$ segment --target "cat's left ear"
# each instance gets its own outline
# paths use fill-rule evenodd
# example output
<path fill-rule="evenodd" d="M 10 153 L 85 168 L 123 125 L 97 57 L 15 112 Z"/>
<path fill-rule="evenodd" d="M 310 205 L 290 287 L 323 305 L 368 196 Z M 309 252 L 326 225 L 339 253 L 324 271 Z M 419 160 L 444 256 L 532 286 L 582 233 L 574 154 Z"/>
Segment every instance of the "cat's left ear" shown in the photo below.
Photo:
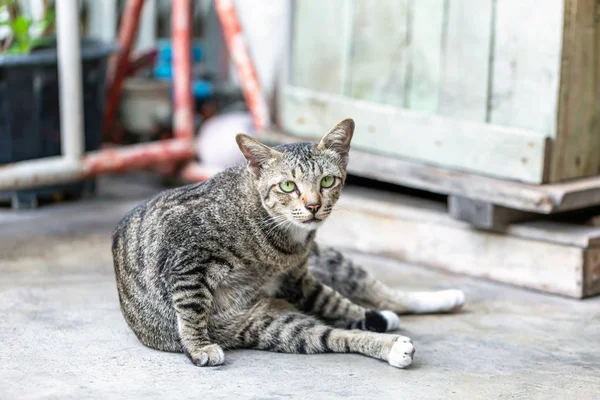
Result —
<path fill-rule="evenodd" d="M 329 149 L 334 151 L 344 158 L 347 158 L 355 126 L 354 120 L 349 118 L 343 120 L 334 126 L 321 140 L 317 147 L 319 149 Z"/>
<path fill-rule="evenodd" d="M 265 145 L 248 135 L 244 134 L 238 134 L 236 137 L 236 141 L 241 151 L 248 162 L 248 166 L 253 173 L 258 176 L 261 170 L 269 160 L 276 158 L 281 153 Z"/>

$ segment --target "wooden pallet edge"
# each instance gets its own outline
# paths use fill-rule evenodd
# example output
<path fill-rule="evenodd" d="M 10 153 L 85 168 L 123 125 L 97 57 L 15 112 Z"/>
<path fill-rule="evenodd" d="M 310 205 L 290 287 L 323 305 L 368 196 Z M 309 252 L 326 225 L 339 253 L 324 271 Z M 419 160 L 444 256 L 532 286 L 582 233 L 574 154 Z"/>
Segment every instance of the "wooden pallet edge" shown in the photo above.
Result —
<path fill-rule="evenodd" d="M 376 211 L 378 205 L 360 206 L 347 199 L 340 204 L 346 209 L 333 216 L 317 235 L 321 243 L 350 250 L 377 254 L 416 264 L 554 294 L 575 298 L 598 294 L 598 284 L 590 281 L 590 265 L 587 254 L 597 254 L 600 248 L 594 248 L 592 252 L 580 246 L 549 242 L 538 238 L 526 238 L 509 234 L 502 234 L 472 229 L 460 223 L 439 223 L 450 218 L 441 211 L 431 211 L 433 218 L 424 218 L 421 210 L 417 208 L 411 217 L 392 216 Z M 345 231 L 343 238 L 335 232 Z M 365 200 L 359 196 L 355 200 Z"/>
<path fill-rule="evenodd" d="M 413 196 L 351 186 L 344 189 L 338 204 L 342 211 L 346 209 L 356 212 L 365 212 L 389 218 L 417 220 L 449 226 L 459 229 L 474 230 L 473 226 L 469 223 L 452 218 L 444 204 L 434 201 Z M 600 247 L 600 227 L 565 224 L 553 221 L 525 221 L 510 224 L 497 233 L 538 241 L 543 241 L 560 245 L 573 246 L 583 248 Z"/>
<path fill-rule="evenodd" d="M 583 281 L 584 285 L 583 290 L 583 297 L 590 297 L 600 294 L 600 247 L 596 247 L 585 250 L 585 257 L 583 273 Z"/>

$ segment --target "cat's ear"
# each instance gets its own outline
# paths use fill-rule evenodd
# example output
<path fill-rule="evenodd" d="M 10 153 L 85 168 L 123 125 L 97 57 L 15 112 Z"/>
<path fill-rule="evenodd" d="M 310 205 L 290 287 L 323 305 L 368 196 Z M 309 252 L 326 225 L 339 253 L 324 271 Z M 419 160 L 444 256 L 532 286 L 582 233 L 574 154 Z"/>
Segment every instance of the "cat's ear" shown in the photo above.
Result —
<path fill-rule="evenodd" d="M 350 147 L 350 145 L 355 126 L 354 120 L 349 118 L 343 120 L 334 126 L 322 139 L 316 148 L 323 149 L 329 149 L 335 151 L 343 157 L 347 157 Z"/>
<path fill-rule="evenodd" d="M 280 153 L 261 143 L 247 134 L 236 134 L 236 141 L 241 151 L 248 162 L 249 168 L 257 175 L 259 174 L 262 167 L 270 160 L 277 157 Z"/>

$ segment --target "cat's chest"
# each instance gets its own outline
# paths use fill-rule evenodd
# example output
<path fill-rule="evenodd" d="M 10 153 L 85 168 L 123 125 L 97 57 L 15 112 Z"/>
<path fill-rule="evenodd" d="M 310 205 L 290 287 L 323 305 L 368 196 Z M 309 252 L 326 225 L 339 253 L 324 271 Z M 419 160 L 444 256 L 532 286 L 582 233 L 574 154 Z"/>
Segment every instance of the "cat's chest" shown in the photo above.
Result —
<path fill-rule="evenodd" d="M 279 292 L 281 287 L 282 279 L 281 275 L 275 275 L 266 280 L 260 288 L 260 291 L 263 296 L 270 297 L 276 297 Z"/>

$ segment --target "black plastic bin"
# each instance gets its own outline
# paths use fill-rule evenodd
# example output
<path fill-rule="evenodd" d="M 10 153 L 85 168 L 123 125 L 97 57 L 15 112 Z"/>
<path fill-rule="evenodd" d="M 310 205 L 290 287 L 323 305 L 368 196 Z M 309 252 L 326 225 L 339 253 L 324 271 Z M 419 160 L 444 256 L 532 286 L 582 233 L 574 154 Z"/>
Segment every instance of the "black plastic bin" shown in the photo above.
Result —
<path fill-rule="evenodd" d="M 0 55 L 0 165 L 26 160 L 61 155 L 59 96 L 59 91 L 56 47 L 40 50 L 27 55 Z M 84 40 L 81 46 L 83 89 L 85 142 L 85 151 L 98 149 L 100 145 L 105 96 L 105 76 L 108 56 L 118 49 L 113 45 L 109 45 L 90 40 Z M 37 207 L 38 201 L 46 198 L 67 197 L 79 197 L 85 193 L 93 193 L 95 189 L 95 179 L 68 184 L 15 191 L 0 191 L 0 200 L 12 202 L 13 208 L 28 208 Z"/>

